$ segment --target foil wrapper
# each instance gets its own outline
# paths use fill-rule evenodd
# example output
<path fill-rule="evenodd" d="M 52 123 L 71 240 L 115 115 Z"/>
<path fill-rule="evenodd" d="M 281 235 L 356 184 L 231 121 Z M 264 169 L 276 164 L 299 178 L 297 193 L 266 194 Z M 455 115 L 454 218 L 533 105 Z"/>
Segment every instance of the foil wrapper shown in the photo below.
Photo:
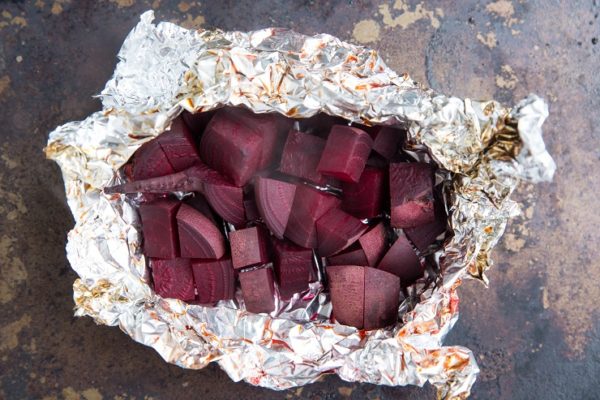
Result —
<path fill-rule="evenodd" d="M 167 361 L 186 368 L 201 369 L 214 360 L 232 379 L 274 389 L 284 389 L 316 381 L 322 374 L 335 373 L 345 380 L 390 385 L 436 385 L 440 398 L 467 398 L 479 370 L 472 352 L 462 346 L 443 346 L 443 339 L 458 319 L 458 287 L 463 279 L 472 277 L 486 282 L 485 272 L 491 265 L 490 252 L 501 236 L 510 217 L 518 214 L 518 205 L 509 198 L 521 178 L 534 182 L 551 179 L 556 166 L 544 146 L 541 127 L 548 114 L 546 102 L 532 94 L 510 109 L 494 101 L 479 101 L 443 96 L 388 68 L 374 50 L 349 44 L 329 35 L 305 36 L 288 30 L 267 29 L 251 32 L 191 31 L 170 23 L 153 24 L 154 14 L 149 10 L 130 33 L 118 54 L 120 61 L 101 95 L 103 109 L 82 121 L 66 123 L 51 132 L 45 154 L 61 166 L 68 203 L 77 224 L 68 234 L 67 257 L 79 277 L 74 283 L 75 315 L 93 317 L 97 323 L 118 326 L 135 340 L 154 348 Z M 329 322 L 330 301 L 317 282 L 306 295 L 280 307 L 272 315 L 247 313 L 239 301 L 222 302 L 212 308 L 158 297 L 150 287 L 141 246 L 137 209 L 124 196 L 103 194 L 102 188 L 115 181 L 116 173 L 140 145 L 161 133 L 183 109 L 199 112 L 227 105 L 243 105 L 258 113 L 275 111 L 294 118 L 304 118 L 322 112 L 365 124 L 400 124 L 409 130 L 408 153 L 439 164 L 453 233 L 432 257 L 435 272 L 418 282 L 400 308 L 401 321 L 391 330 L 363 331 Z"/>

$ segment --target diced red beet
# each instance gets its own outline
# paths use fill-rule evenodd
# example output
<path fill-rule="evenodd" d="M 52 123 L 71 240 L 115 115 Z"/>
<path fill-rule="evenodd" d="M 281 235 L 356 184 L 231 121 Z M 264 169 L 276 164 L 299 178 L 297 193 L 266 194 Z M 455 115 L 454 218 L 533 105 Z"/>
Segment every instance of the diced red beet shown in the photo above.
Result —
<path fill-rule="evenodd" d="M 190 264 L 190 260 L 182 258 L 167 260 L 152 258 L 150 262 L 154 284 L 154 289 L 157 294 L 164 298 L 172 298 L 184 301 L 194 300 L 195 296 L 194 283 L 194 279 Z"/>
<path fill-rule="evenodd" d="M 307 248 L 316 248 L 318 244 L 317 240 L 316 221 L 324 214 L 331 209 L 339 206 L 340 200 L 334 196 L 316 190 L 300 184 L 296 189 L 294 199 L 285 232 L 285 236 L 298 245 Z"/>
<path fill-rule="evenodd" d="M 398 318 L 398 312 L 400 296 L 400 279 L 392 274 L 374 268 L 364 267 L 365 275 L 365 281 L 364 291 L 365 295 L 364 314 L 364 329 L 367 330 L 383 328 L 396 322 Z"/>
<path fill-rule="evenodd" d="M 182 111 L 181 117 L 184 121 L 187 126 L 190 130 L 193 136 L 198 137 L 203 133 L 210 120 L 215 113 L 212 109 L 211 111 L 203 112 L 191 113 L 187 111 Z"/>
<path fill-rule="evenodd" d="M 200 160 L 193 136 L 181 117 L 172 121 L 170 129 L 162 133 L 157 139 L 169 162 L 175 171 L 181 171 L 190 167 Z"/>
<path fill-rule="evenodd" d="M 213 224 L 217 225 L 217 221 L 206 199 L 203 195 L 199 193 L 195 193 L 194 195 L 186 198 L 184 203 L 190 206 L 200 212 L 209 219 L 210 219 Z"/>
<path fill-rule="evenodd" d="M 203 193 L 211 206 L 219 216 L 225 220 L 237 226 L 243 224 L 245 220 L 245 211 L 243 203 L 243 193 L 242 188 L 236 187 L 225 182 L 218 184 L 205 184 L 203 188 Z"/>
<path fill-rule="evenodd" d="M 391 163 L 390 170 L 391 220 L 391 226 L 398 228 L 409 228 L 433 222 L 435 217 L 434 212 L 433 183 L 433 171 L 428 163 Z"/>
<path fill-rule="evenodd" d="M 221 232 L 210 219 L 195 209 L 183 203 L 177 213 L 177 220 L 179 236 L 180 250 L 181 257 L 195 258 L 219 259 L 225 254 L 226 248 L 224 237 Z"/>
<path fill-rule="evenodd" d="M 154 139 L 142 145 L 135 153 L 133 159 L 133 176 L 135 180 L 140 180 L 168 175 L 175 172 L 162 148 L 156 139 Z"/>
<path fill-rule="evenodd" d="M 255 227 L 247 228 L 234 231 L 229 234 L 233 267 L 237 269 L 266 263 L 270 261 L 268 243 L 268 235 L 264 229 L 256 225 Z"/>
<path fill-rule="evenodd" d="M 278 170 L 283 173 L 320 184 L 325 183 L 327 179 L 317 171 L 317 167 L 326 143 L 322 138 L 298 131 L 292 130 L 289 133 L 284 146 Z"/>
<path fill-rule="evenodd" d="M 367 161 L 367 166 L 387 170 L 389 165 L 389 161 L 384 158 L 385 157 L 379 155 L 379 154 L 372 152 L 369 157 Z"/>
<path fill-rule="evenodd" d="M 277 238 L 282 239 L 285 231 L 292 208 L 293 201 L 296 190 L 296 185 L 289 183 L 268 178 L 261 177 L 257 177 L 255 183 L 255 192 L 256 204 L 258 211 L 265 223 L 271 231 Z"/>
<path fill-rule="evenodd" d="M 311 117 L 304 119 L 300 119 L 299 122 L 302 131 L 326 139 L 334 125 L 343 125 L 349 122 L 341 117 L 333 116 L 323 113 L 319 113 Z"/>
<path fill-rule="evenodd" d="M 392 160 L 396 154 L 400 143 L 406 139 L 406 131 L 395 128 L 386 126 L 382 126 L 372 131 L 371 136 L 373 139 L 373 145 L 372 149 L 387 160 Z"/>
<path fill-rule="evenodd" d="M 342 252 L 327 258 L 328 265 L 368 265 L 368 262 L 365 253 L 358 243 L 350 247 Z"/>
<path fill-rule="evenodd" d="M 224 257 L 218 260 L 192 260 L 192 267 L 195 283 L 198 293 L 197 301 L 201 304 L 213 303 L 222 300 L 234 299 L 235 290 L 235 280 L 234 271 L 229 257 Z"/>
<path fill-rule="evenodd" d="M 332 208 L 317 220 L 316 225 L 318 248 L 319 255 L 324 256 L 329 256 L 345 249 L 353 243 L 368 229 L 368 225 L 364 224 L 358 219 L 337 208 Z"/>
<path fill-rule="evenodd" d="M 146 256 L 166 259 L 172 259 L 177 257 L 179 253 L 179 249 L 178 236 L 176 222 L 176 214 L 180 206 L 180 202 L 172 199 L 159 199 L 148 203 L 141 204 L 139 210 L 142 224 L 142 228 L 144 240 L 144 253 Z"/>
<path fill-rule="evenodd" d="M 346 182 L 358 182 L 361 175 L 365 167 L 367 159 L 369 155 L 373 141 L 367 133 L 360 129 L 343 125 L 335 125 L 332 129 L 328 137 L 325 148 L 323 152 L 316 171 L 326 175 L 332 176 Z"/>
<path fill-rule="evenodd" d="M 364 321 L 364 310 L 365 300 L 364 279 L 365 275 L 363 266 L 343 265 L 345 266 L 327 266 L 326 271 L 328 279 L 334 318 L 340 323 L 346 325 L 362 329 Z"/>
<path fill-rule="evenodd" d="M 293 245 L 293 244 L 275 239 L 273 242 L 274 246 L 274 267 L 281 296 L 285 300 L 290 299 L 294 293 L 298 293 L 308 289 L 309 282 L 314 282 L 317 278 L 313 262 L 312 250 Z"/>
<path fill-rule="evenodd" d="M 399 277 L 403 287 L 408 286 L 423 275 L 424 269 L 418 257 L 404 234 L 400 234 L 399 236 L 380 262 L 377 268 L 391 273 Z"/>
<path fill-rule="evenodd" d="M 385 253 L 387 248 L 387 235 L 385 226 L 383 222 L 381 222 L 370 229 L 359 238 L 359 242 L 362 249 L 363 250 L 367 260 L 367 265 L 375 268 Z"/>
<path fill-rule="evenodd" d="M 446 226 L 447 224 L 445 215 L 436 216 L 435 221 L 412 228 L 408 228 L 404 230 L 408 238 L 420 252 L 424 252 L 428 249 L 429 245 L 433 244 L 439 236 L 441 236 L 446 230 Z"/>
<path fill-rule="evenodd" d="M 240 272 L 239 277 L 241 288 L 246 310 L 253 313 L 269 313 L 275 310 L 275 292 L 273 274 L 273 269 L 266 267 L 258 269 Z"/>
<path fill-rule="evenodd" d="M 381 214 L 385 180 L 385 172 L 384 170 L 366 166 L 357 183 L 350 183 L 344 182 L 342 185 L 342 209 L 354 216 L 361 219 L 374 217 Z"/>

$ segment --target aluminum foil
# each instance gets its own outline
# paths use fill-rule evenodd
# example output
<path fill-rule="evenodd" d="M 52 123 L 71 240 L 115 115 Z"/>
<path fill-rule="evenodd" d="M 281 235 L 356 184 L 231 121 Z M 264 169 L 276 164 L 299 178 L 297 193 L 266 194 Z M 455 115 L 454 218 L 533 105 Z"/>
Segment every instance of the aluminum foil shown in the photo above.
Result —
<path fill-rule="evenodd" d="M 335 373 L 345 380 L 390 385 L 435 385 L 441 398 L 467 398 L 479 371 L 473 354 L 468 348 L 441 344 L 458 317 L 457 288 L 464 278 L 473 277 L 485 281 L 485 270 L 491 266 L 490 253 L 501 236 L 510 217 L 518 214 L 518 205 L 509 198 L 521 178 L 536 182 L 551 179 L 556 165 L 543 145 L 541 126 L 548 114 L 546 102 L 533 94 L 509 109 L 493 101 L 483 102 L 441 95 L 388 68 L 374 50 L 345 43 L 329 35 L 304 36 L 288 30 L 266 29 L 252 32 L 192 31 L 170 23 L 153 24 L 153 12 L 144 13 L 123 44 L 115 72 L 100 96 L 104 109 L 79 122 L 69 122 L 51 132 L 45 153 L 62 168 L 67 200 L 77 224 L 68 235 L 67 257 L 79 277 L 74 284 L 75 315 L 93 317 L 98 324 L 117 325 L 135 340 L 154 348 L 165 360 L 183 367 L 201 369 L 214 360 L 234 379 L 278 390 L 314 382 L 323 374 Z M 447 170 L 447 206 L 450 210 L 453 234 L 433 256 L 439 273 L 434 280 L 416 284 L 412 303 L 406 300 L 399 309 L 403 319 L 394 329 L 363 332 L 327 321 L 331 304 L 318 283 L 296 306 L 282 307 L 273 315 L 247 313 L 237 302 L 222 302 L 216 307 L 206 307 L 158 297 L 150 287 L 141 248 L 137 211 L 122 195 L 104 196 L 102 188 L 115 181 L 116 172 L 140 145 L 161 133 L 182 110 L 204 111 L 225 105 L 244 105 L 258 113 L 276 111 L 298 119 L 323 112 L 366 124 L 401 124 L 409 130 L 408 151 L 426 157 Z"/>

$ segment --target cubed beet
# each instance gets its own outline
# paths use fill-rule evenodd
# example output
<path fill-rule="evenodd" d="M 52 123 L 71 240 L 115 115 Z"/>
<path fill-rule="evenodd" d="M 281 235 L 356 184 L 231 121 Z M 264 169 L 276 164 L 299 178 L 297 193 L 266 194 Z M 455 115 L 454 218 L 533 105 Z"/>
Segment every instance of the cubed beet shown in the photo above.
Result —
<path fill-rule="evenodd" d="M 290 299 L 293 294 L 301 292 L 308 289 L 308 284 L 316 280 L 317 278 L 313 261 L 313 257 L 312 250 L 300 247 L 287 242 L 275 239 L 273 242 L 274 248 L 274 267 L 281 296 L 285 300 Z"/>
<path fill-rule="evenodd" d="M 446 214 L 437 216 L 434 221 L 429 223 L 412 228 L 408 228 L 404 230 L 408 238 L 420 252 L 426 252 L 429 246 L 435 242 L 446 231 L 447 225 L 446 218 L 447 220 Z"/>
<path fill-rule="evenodd" d="M 400 296 L 400 279 L 392 274 L 374 268 L 364 267 L 365 275 L 365 281 L 364 291 L 365 295 L 364 312 L 364 330 L 370 330 L 383 328 L 397 322 Z"/>
<path fill-rule="evenodd" d="M 326 178 L 316 170 L 326 143 L 324 139 L 302 132 L 291 130 L 288 136 L 284 146 L 279 167 L 280 172 L 319 184 L 326 183 Z"/>
<path fill-rule="evenodd" d="M 159 143 L 156 139 L 154 139 L 144 144 L 134 153 L 132 173 L 135 180 L 140 180 L 168 175 L 174 173 L 175 171 Z"/>
<path fill-rule="evenodd" d="M 201 304 L 208 304 L 223 300 L 233 299 L 235 292 L 235 279 L 234 272 L 230 257 L 224 257 L 218 260 L 206 260 L 202 259 L 192 260 L 192 267 L 194 279 L 198 294 L 197 301 Z"/>
<path fill-rule="evenodd" d="M 406 131 L 391 127 L 382 126 L 372 130 L 371 136 L 373 139 L 373 144 L 372 149 L 387 160 L 392 160 L 397 153 L 400 143 L 404 141 L 406 137 Z"/>
<path fill-rule="evenodd" d="M 383 222 L 382 222 L 371 228 L 360 237 L 359 240 L 360 245 L 366 257 L 368 266 L 376 267 L 379 262 L 387 250 L 387 234 L 385 226 Z"/>
<path fill-rule="evenodd" d="M 373 142 L 371 138 L 367 133 L 360 129 L 343 125 L 335 125 L 332 129 L 327 139 L 326 145 L 318 165 L 317 171 L 325 175 L 332 176 L 345 182 L 358 182 L 361 175 L 365 167 L 371 148 Z"/>
<path fill-rule="evenodd" d="M 390 166 L 389 176 L 391 207 L 391 223 L 393 227 L 400 228 L 409 228 L 433 222 L 435 218 L 434 211 L 433 184 L 433 171 L 430 165 L 425 163 L 392 163 Z"/>
<path fill-rule="evenodd" d="M 181 117 L 177 117 L 172 123 L 169 130 L 162 133 L 157 139 L 169 162 L 175 171 L 181 171 L 190 167 L 200 160 L 197 148 L 193 136 Z"/>
<path fill-rule="evenodd" d="M 141 204 L 139 210 L 142 224 L 142 228 L 144 240 L 144 253 L 146 256 L 166 259 L 172 259 L 179 256 L 179 248 L 178 235 L 176 221 L 176 215 L 180 205 L 180 201 L 169 199 L 160 199 L 147 203 Z"/>
<path fill-rule="evenodd" d="M 316 225 L 318 248 L 319 255 L 324 256 L 329 256 L 345 249 L 353 243 L 368 229 L 368 225 L 364 224 L 358 219 L 347 213 L 337 208 L 332 208 L 317 220 Z"/>
<path fill-rule="evenodd" d="M 240 272 L 239 277 L 242 293 L 246 310 L 253 313 L 269 313 L 275 310 L 275 292 L 273 274 L 273 269 L 266 267 L 258 269 Z"/>
<path fill-rule="evenodd" d="M 342 266 L 327 266 L 326 273 L 328 278 L 330 295 L 333 309 L 333 316 L 339 323 L 357 328 L 362 329 L 364 322 L 365 290 L 365 275 L 363 266 L 344 265 Z"/>
<path fill-rule="evenodd" d="M 359 244 L 356 244 L 343 251 L 335 255 L 328 257 L 327 258 L 328 265 L 349 265 L 368 266 L 368 261 L 366 255 L 362 248 Z"/>
<path fill-rule="evenodd" d="M 184 301 L 194 300 L 195 296 L 194 283 L 194 278 L 190 264 L 190 260 L 182 258 L 178 258 L 167 260 L 152 258 L 150 264 L 156 294 L 164 298 L 172 298 Z"/>
<path fill-rule="evenodd" d="M 384 192 L 385 178 L 385 171 L 383 170 L 367 166 L 361 175 L 358 183 L 350 183 L 344 182 L 342 185 L 342 207 L 346 212 L 360 219 L 376 217 L 382 213 L 382 205 Z"/>
<path fill-rule="evenodd" d="M 411 285 L 419 278 L 423 276 L 424 269 L 418 257 L 410 243 L 402 232 L 380 262 L 377 268 L 391 273 L 399 277 L 403 287 Z"/>
<path fill-rule="evenodd" d="M 206 217 L 211 220 L 212 223 L 216 225 L 218 224 L 217 220 L 205 197 L 199 193 L 195 193 L 191 196 L 185 198 L 184 203 L 198 211 L 202 213 Z"/>
<path fill-rule="evenodd" d="M 294 199 L 285 232 L 285 236 L 298 245 L 307 248 L 316 248 L 318 244 L 317 240 L 316 221 L 329 210 L 339 206 L 340 200 L 334 196 L 324 193 L 303 185 L 299 185 L 296 189 Z"/>
<path fill-rule="evenodd" d="M 256 204 L 259 213 L 267 226 L 277 238 L 282 239 L 285 232 L 292 209 L 292 205 L 296 190 L 296 185 L 289 183 L 268 178 L 261 177 L 257 177 L 255 184 L 255 192 Z"/>
<path fill-rule="evenodd" d="M 182 111 L 181 118 L 182 118 L 194 137 L 199 138 L 204 131 L 210 120 L 214 115 L 216 111 L 212 110 L 211 111 L 203 112 L 191 113 L 187 111 Z"/>
<path fill-rule="evenodd" d="M 188 205 L 182 204 L 177 213 L 177 222 L 179 235 L 180 253 L 182 257 L 193 258 L 219 259 L 225 254 L 226 248 L 225 240 L 222 233 L 210 219 L 200 212 Z"/>
<path fill-rule="evenodd" d="M 247 228 L 234 231 L 229 234 L 233 267 L 237 269 L 257 265 L 264 264 L 270 261 L 268 243 L 268 234 L 260 225 L 255 227 Z"/>

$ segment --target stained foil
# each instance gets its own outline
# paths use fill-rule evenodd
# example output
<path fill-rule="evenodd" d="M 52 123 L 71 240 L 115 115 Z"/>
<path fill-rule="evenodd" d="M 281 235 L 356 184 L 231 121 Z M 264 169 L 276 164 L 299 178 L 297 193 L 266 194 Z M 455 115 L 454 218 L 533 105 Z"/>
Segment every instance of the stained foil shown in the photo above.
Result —
<path fill-rule="evenodd" d="M 101 95 L 103 109 L 82 121 L 66 123 L 51 132 L 45 154 L 61 166 L 68 203 L 77 224 L 68 234 L 67 253 L 70 264 L 80 277 L 74 283 L 75 315 L 93 317 L 97 323 L 118 326 L 135 340 L 154 348 L 167 361 L 186 368 L 201 369 L 214 360 L 232 379 L 274 389 L 283 389 L 314 382 L 323 374 L 335 372 L 344 380 L 390 385 L 436 385 L 440 398 L 467 398 L 479 370 L 471 350 L 458 346 L 443 346 L 443 339 L 458 319 L 458 287 L 463 279 L 473 277 L 486 282 L 485 272 L 491 265 L 490 252 L 499 240 L 510 217 L 518 214 L 518 205 L 509 198 L 520 179 L 538 182 L 551 179 L 556 166 L 543 145 L 541 126 L 548 114 L 546 102 L 532 94 L 510 109 L 494 101 L 484 102 L 443 96 L 388 68 L 375 51 L 346 43 L 329 35 L 305 36 L 288 30 L 267 29 L 251 32 L 191 31 L 170 23 L 153 24 L 154 14 L 149 10 L 130 33 L 118 54 L 120 61 Z M 453 234 L 433 256 L 438 273 L 432 279 L 419 281 L 399 311 L 403 318 L 393 330 L 364 331 L 328 322 L 331 305 L 319 282 L 312 286 L 309 293 L 271 315 L 247 313 L 239 301 L 222 302 L 216 307 L 206 307 L 158 297 L 151 289 L 140 247 L 140 229 L 136 208 L 122 195 L 103 195 L 102 188 L 114 182 L 116 173 L 140 145 L 161 133 L 182 110 L 204 111 L 225 105 L 243 105 L 258 113 L 275 111 L 291 117 L 304 118 L 322 112 L 366 124 L 402 124 L 410 133 L 406 151 L 437 163 L 446 170 L 446 198 Z"/>

